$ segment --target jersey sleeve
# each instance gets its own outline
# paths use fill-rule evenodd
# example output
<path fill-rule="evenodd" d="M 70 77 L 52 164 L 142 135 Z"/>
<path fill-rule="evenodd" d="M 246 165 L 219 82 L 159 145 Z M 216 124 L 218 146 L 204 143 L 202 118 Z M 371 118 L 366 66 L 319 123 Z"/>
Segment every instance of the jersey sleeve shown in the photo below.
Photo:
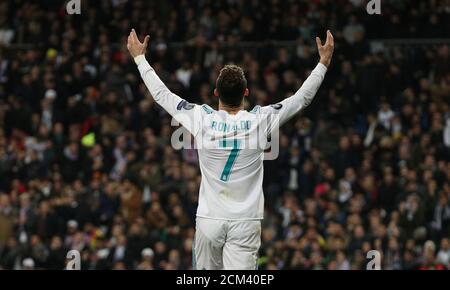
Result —
<path fill-rule="evenodd" d="M 300 88 L 296 93 L 279 103 L 267 106 L 261 108 L 261 113 L 268 115 L 270 130 L 271 132 L 276 127 L 282 125 L 297 113 L 309 105 L 316 94 L 324 78 L 327 68 L 324 64 L 318 63 L 308 78 L 304 82 Z"/>
<path fill-rule="evenodd" d="M 134 59 L 136 63 L 141 76 L 145 84 L 155 101 L 194 136 L 198 133 L 200 127 L 201 117 L 201 106 L 190 103 L 170 91 L 167 87 L 161 80 L 146 59 L 144 55 L 139 55 Z"/>

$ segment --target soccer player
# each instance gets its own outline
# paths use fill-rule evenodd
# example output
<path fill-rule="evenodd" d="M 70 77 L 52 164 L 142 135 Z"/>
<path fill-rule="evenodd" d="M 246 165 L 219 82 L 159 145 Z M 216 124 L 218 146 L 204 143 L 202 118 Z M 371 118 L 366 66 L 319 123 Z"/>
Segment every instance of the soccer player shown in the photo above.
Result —
<path fill-rule="evenodd" d="M 235 65 L 227 65 L 222 68 L 216 82 L 214 94 L 219 100 L 218 111 L 206 105 L 192 104 L 171 92 L 160 79 L 145 58 L 145 53 L 150 39 L 147 35 L 141 44 L 133 28 L 128 37 L 127 47 L 137 66 L 144 83 L 157 103 L 161 106 L 191 133 L 198 148 L 199 162 L 202 178 L 199 193 L 199 202 L 196 217 L 196 231 L 193 246 L 193 268 L 210 270 L 229 269 L 243 270 L 256 269 L 257 255 L 260 246 L 261 224 L 264 209 L 263 182 L 263 170 L 264 150 L 270 136 L 286 121 L 310 104 L 321 84 L 332 58 L 334 43 L 332 34 L 328 30 L 325 45 L 317 36 L 316 41 L 320 57 L 320 61 L 298 91 L 293 95 L 279 103 L 267 106 L 257 106 L 250 111 L 244 110 L 244 98 L 249 95 L 246 78 L 242 69 Z"/>

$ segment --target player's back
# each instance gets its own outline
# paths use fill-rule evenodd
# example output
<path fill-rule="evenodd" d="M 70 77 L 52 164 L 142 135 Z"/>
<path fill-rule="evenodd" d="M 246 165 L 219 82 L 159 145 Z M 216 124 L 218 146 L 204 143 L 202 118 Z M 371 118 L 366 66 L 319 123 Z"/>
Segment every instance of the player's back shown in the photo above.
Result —
<path fill-rule="evenodd" d="M 271 133 L 272 139 L 278 139 L 273 134 L 279 126 L 310 104 L 321 84 L 327 70 L 326 66 L 321 63 L 317 65 L 296 93 L 277 104 L 263 107 L 257 106 L 250 112 L 241 111 L 234 115 L 222 110 L 216 111 L 206 105 L 197 105 L 189 103 L 169 90 L 159 78 L 154 70 L 146 60 L 144 55 L 139 55 L 135 59 L 142 78 L 154 99 L 160 105 L 189 132 L 194 136 L 198 149 L 202 181 L 200 187 L 197 216 L 220 219 L 235 220 L 263 219 L 264 200 L 262 187 L 264 150 L 267 144 L 267 138 Z"/>
<path fill-rule="evenodd" d="M 216 111 L 204 105 L 206 114 L 203 114 L 200 131 L 196 138 L 196 144 L 198 149 L 200 168 L 202 175 L 199 196 L 199 204 L 197 216 L 217 219 L 238 220 L 263 219 L 264 198 L 262 189 L 264 149 L 267 143 L 267 118 L 263 117 L 259 110 L 245 111 L 243 110 L 234 115 L 222 110 Z"/>

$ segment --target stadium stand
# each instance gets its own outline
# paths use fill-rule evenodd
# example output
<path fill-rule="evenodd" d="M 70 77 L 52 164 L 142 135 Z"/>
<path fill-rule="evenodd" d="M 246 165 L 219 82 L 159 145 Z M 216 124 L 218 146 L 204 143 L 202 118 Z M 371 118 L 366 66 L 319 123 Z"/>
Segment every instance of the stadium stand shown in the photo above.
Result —
<path fill-rule="evenodd" d="M 170 117 L 151 99 L 125 46 L 129 28 L 151 36 L 151 47 L 147 57 L 170 89 L 191 102 L 218 106 L 212 94 L 218 72 L 224 64 L 235 63 L 243 67 L 248 78 L 250 94 L 247 107 L 275 103 L 295 92 L 318 60 L 313 40 L 330 28 L 335 36 L 335 56 L 326 78 L 312 105 L 281 129 L 279 158 L 265 163 L 265 182 L 266 207 L 259 262 L 259 269 L 366 269 L 365 253 L 373 249 L 381 251 L 383 269 L 429 269 L 450 267 L 450 114 L 449 101 L 450 91 L 449 8 L 444 1 L 422 1 L 415 7 L 409 7 L 409 1 L 383 1 L 382 15 L 367 15 L 363 1 L 242 1 L 82 1 L 82 15 L 67 15 L 63 2 L 7 0 L 0 3 L 0 269 L 64 269 L 67 250 L 81 251 L 82 269 L 190 269 L 195 216 L 200 175 L 195 150 L 174 150 L 170 144 L 171 133 L 177 128 L 170 125 Z"/>

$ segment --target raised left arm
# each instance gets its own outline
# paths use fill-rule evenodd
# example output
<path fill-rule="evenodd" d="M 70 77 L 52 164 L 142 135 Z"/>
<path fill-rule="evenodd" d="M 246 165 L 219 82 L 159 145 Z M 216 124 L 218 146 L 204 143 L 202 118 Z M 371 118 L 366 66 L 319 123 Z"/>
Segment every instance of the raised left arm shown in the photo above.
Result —
<path fill-rule="evenodd" d="M 316 37 L 316 41 L 320 57 L 320 61 L 309 76 L 295 94 L 277 104 L 269 106 L 270 110 L 274 113 L 278 114 L 278 123 L 280 126 L 301 110 L 308 106 L 312 101 L 318 90 L 325 76 L 333 54 L 334 46 L 334 39 L 329 29 L 327 32 L 327 39 L 324 45 L 322 45 L 320 38 Z"/>

